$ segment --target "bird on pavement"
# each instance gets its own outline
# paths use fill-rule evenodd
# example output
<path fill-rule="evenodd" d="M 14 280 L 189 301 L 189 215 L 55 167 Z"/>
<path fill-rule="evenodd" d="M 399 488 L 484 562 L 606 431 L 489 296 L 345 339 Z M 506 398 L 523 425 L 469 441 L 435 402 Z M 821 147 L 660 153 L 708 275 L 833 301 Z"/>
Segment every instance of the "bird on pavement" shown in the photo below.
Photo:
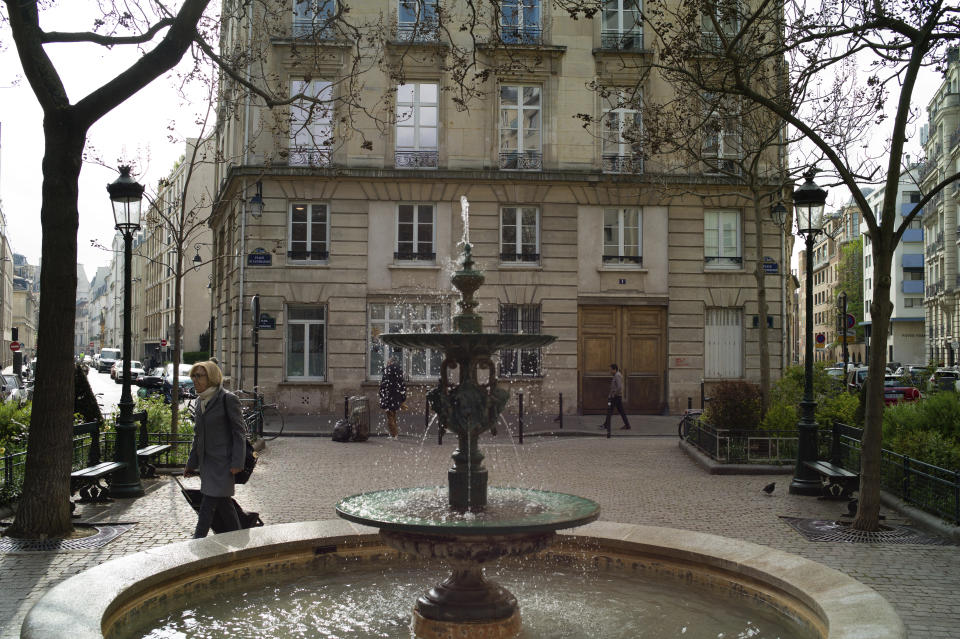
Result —
<path fill-rule="evenodd" d="M 857 498 L 853 498 L 848 501 L 847 508 L 847 515 L 845 516 L 853 517 L 856 515 L 858 508 L 859 502 Z"/>
<path fill-rule="evenodd" d="M 775 486 L 775 482 L 771 482 L 771 483 L 767 485 L 762 489 L 765 494 L 770 495 L 774 492 Z"/>

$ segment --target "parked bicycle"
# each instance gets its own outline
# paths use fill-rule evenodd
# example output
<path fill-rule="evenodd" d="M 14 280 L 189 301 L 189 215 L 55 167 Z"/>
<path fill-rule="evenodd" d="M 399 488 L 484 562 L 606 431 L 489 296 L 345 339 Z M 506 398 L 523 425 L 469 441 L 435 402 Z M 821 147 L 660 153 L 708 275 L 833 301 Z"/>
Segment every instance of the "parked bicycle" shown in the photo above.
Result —
<path fill-rule="evenodd" d="M 244 420 L 248 433 L 267 441 L 275 439 L 282 434 L 285 425 L 283 416 L 276 403 L 266 403 L 263 394 L 255 391 L 238 390 L 236 393 L 240 399 Z M 279 429 L 270 437 L 263 437 L 264 424 L 268 424 L 273 428 L 279 424 Z"/>
<path fill-rule="evenodd" d="M 696 409 L 694 408 L 687 408 L 683 413 L 680 421 L 678 425 L 678 434 L 681 439 L 685 439 L 691 428 L 695 426 L 702 416 L 704 412 L 703 408 Z M 709 402 L 711 398 L 705 396 L 704 403 Z"/>

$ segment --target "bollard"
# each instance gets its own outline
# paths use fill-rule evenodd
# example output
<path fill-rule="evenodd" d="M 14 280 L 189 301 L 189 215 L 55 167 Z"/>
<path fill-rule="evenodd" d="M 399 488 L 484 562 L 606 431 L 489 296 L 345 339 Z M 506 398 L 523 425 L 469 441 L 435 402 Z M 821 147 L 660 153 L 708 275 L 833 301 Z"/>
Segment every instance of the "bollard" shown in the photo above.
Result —
<path fill-rule="evenodd" d="M 349 397 L 348 395 L 344 395 L 344 411 L 343 418 L 345 421 L 348 420 L 349 416 Z"/>
<path fill-rule="evenodd" d="M 688 396 L 688 400 L 687 404 L 688 404 L 687 408 L 688 410 L 692 410 L 692 397 Z"/>
<path fill-rule="evenodd" d="M 559 395 L 559 428 L 563 430 L 563 396 L 562 391 Z"/>
<path fill-rule="evenodd" d="M 518 415 L 519 431 L 519 444 L 523 445 L 523 433 L 524 429 L 523 414 L 523 404 L 524 394 L 521 390 L 518 394 L 518 409 L 519 417 Z"/>
<path fill-rule="evenodd" d="M 700 394 L 701 410 L 705 409 L 705 393 L 704 382 L 705 381 L 701 380 L 700 387 Z"/>

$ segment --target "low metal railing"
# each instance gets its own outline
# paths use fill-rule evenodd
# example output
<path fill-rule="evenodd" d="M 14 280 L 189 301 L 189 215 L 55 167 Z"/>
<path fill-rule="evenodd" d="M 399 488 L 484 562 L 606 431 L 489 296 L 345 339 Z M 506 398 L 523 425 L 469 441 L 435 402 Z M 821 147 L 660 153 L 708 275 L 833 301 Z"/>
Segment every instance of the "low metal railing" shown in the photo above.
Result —
<path fill-rule="evenodd" d="M 797 453 L 797 430 L 776 431 L 772 430 L 749 430 L 717 429 L 700 419 L 687 430 L 686 441 L 720 463 L 757 464 L 783 464 L 795 461 Z"/>

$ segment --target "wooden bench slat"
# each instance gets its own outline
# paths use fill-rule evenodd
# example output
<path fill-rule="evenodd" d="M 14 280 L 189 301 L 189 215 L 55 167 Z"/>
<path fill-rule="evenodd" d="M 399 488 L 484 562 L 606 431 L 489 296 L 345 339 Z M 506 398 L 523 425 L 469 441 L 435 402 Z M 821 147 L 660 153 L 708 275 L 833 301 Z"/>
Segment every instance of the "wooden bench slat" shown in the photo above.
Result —
<path fill-rule="evenodd" d="M 810 462 L 812 461 L 804 461 L 804 465 L 819 473 L 819 474 L 831 477 L 854 478 L 858 476 L 857 474 L 835 465 L 828 462 L 822 461 Z"/>
<path fill-rule="evenodd" d="M 126 468 L 127 464 L 123 462 L 103 462 L 97 465 L 75 471 L 71 473 L 71 478 L 81 478 L 96 479 L 110 474 L 118 470 Z"/>
<path fill-rule="evenodd" d="M 169 444 L 159 444 L 145 447 L 137 450 L 138 457 L 147 457 L 159 454 L 168 451 L 173 447 Z"/>

